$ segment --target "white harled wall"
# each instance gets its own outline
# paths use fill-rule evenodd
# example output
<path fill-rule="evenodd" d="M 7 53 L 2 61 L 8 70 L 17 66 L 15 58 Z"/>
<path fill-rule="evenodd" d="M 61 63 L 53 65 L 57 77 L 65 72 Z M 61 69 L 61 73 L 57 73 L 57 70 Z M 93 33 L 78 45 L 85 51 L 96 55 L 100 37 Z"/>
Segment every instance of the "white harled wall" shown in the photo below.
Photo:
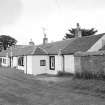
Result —
<path fill-rule="evenodd" d="M 65 72 L 74 73 L 75 73 L 75 69 L 74 60 L 74 55 L 64 55 L 64 62 L 65 60 L 64 64 L 65 70 L 64 68 Z"/>
<path fill-rule="evenodd" d="M 13 57 L 13 67 L 16 67 L 17 69 L 18 63 L 18 57 Z"/>
<path fill-rule="evenodd" d="M 103 41 L 105 41 L 105 35 L 97 41 L 88 51 L 88 52 L 97 51 L 102 48 L 105 44 L 105 42 L 103 46 Z"/>
<path fill-rule="evenodd" d="M 62 68 L 62 64 L 60 63 L 63 62 L 59 60 L 62 60 L 62 56 L 55 55 L 51 55 L 51 56 L 55 56 L 55 70 L 50 70 L 49 64 L 50 66 L 49 57 L 48 55 L 39 55 L 37 56 L 33 56 L 32 59 L 32 74 L 37 75 L 38 74 L 42 74 L 46 73 L 51 74 L 57 74 L 59 70 L 60 72 Z M 40 60 L 46 60 L 46 66 L 40 66 Z"/>
<path fill-rule="evenodd" d="M 25 58 L 26 62 L 25 71 L 25 73 L 30 74 L 32 74 L 32 62 L 33 56 L 26 56 L 26 60 Z M 35 64 L 34 63 L 34 65 L 35 65 Z"/>
<path fill-rule="evenodd" d="M 48 56 L 44 55 L 46 56 L 40 55 L 42 56 L 36 56 L 38 55 L 32 57 L 32 74 L 36 75 L 39 74 L 47 73 L 48 69 L 49 62 L 48 61 Z M 40 60 L 46 60 L 46 66 L 40 66 Z"/>
<path fill-rule="evenodd" d="M 23 72 L 25 73 L 32 74 L 32 66 L 31 68 L 32 60 L 32 56 L 27 56 L 29 57 L 25 56 L 24 57 L 24 66 L 19 66 L 18 63 L 18 58 L 20 57 L 13 57 L 13 67 L 17 68 L 17 69 L 25 71 Z M 27 61 L 27 59 L 28 59 L 28 60 Z"/>
<path fill-rule="evenodd" d="M 19 66 L 18 63 L 18 57 L 13 57 L 13 67 L 15 67 L 20 70 L 23 70 L 25 73 L 30 74 L 34 74 L 34 75 L 46 73 L 51 74 L 57 74 L 59 70 L 60 71 L 63 71 L 63 65 L 64 67 L 65 72 L 75 73 L 73 72 L 75 72 L 74 61 L 74 56 L 72 55 L 64 55 L 64 66 L 63 63 L 63 56 L 59 55 L 52 55 L 50 56 L 55 56 L 55 70 L 50 70 L 50 69 L 49 65 L 50 67 L 49 56 L 47 55 L 36 55 L 34 56 L 24 56 L 24 66 Z M 40 60 L 46 60 L 46 66 L 40 66 Z M 5 65 L 4 63 L 4 66 L 7 66 L 7 64 Z"/>

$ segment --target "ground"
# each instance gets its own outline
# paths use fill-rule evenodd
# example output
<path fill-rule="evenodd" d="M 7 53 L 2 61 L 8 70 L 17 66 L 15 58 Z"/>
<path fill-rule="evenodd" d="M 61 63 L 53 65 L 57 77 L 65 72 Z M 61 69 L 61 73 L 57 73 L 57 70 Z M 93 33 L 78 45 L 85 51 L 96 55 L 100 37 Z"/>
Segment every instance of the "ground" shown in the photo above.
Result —
<path fill-rule="evenodd" d="M 71 77 L 54 77 L 38 76 L 26 75 L 21 71 L 16 70 L 7 68 L 0 68 L 0 105 L 105 105 L 104 91 L 104 87 L 105 83 L 104 81 L 97 80 L 97 82 L 94 82 L 94 80 L 89 80 L 91 81 L 86 80 L 82 80 L 74 79 Z M 102 86 L 102 88 L 101 90 L 103 90 L 101 94 L 100 90 L 98 86 L 101 82 Z M 93 86 L 95 86 L 96 83 L 97 88 Z M 97 93 L 96 91 L 97 89 Z"/>

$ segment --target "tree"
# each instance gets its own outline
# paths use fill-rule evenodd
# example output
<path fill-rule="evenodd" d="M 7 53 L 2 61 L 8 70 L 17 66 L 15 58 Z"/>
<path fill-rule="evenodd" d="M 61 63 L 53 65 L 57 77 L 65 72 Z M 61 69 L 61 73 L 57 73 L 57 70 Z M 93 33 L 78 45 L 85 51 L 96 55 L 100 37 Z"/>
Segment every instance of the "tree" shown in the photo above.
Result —
<path fill-rule="evenodd" d="M 9 47 L 16 44 L 17 42 L 18 41 L 10 36 L 5 35 L 1 35 L 0 38 L 0 44 L 1 48 L 5 50 Z"/>
<path fill-rule="evenodd" d="M 79 27 L 79 29 L 81 32 L 82 37 L 87 36 L 95 35 L 97 31 L 98 30 L 93 29 L 95 28 L 87 29 L 80 29 Z M 65 34 L 67 35 L 63 37 L 65 37 L 65 39 L 72 38 L 73 38 L 77 35 L 75 35 L 77 28 L 72 28 L 68 30 L 70 32 Z M 78 26 L 77 27 L 80 25 L 78 24 L 77 23 Z"/>

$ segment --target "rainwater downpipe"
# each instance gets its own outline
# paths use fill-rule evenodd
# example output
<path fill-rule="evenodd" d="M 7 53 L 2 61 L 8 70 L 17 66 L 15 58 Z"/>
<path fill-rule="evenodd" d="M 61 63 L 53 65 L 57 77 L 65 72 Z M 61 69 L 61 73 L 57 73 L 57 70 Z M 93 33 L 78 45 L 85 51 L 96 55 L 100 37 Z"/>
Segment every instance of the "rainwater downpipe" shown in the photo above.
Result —
<path fill-rule="evenodd" d="M 27 55 L 26 57 L 26 75 L 27 73 Z"/>
<path fill-rule="evenodd" d="M 62 68 L 64 73 L 65 71 L 65 59 L 63 54 L 62 57 L 63 63 L 62 61 L 63 67 Z"/>

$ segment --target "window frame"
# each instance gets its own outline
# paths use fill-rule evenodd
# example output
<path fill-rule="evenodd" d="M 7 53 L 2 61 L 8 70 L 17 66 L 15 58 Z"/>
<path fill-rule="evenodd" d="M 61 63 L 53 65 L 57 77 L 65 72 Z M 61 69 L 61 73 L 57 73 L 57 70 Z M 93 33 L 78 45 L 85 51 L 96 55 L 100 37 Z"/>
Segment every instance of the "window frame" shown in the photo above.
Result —
<path fill-rule="evenodd" d="M 40 60 L 40 66 L 46 66 L 46 60 Z"/>
<path fill-rule="evenodd" d="M 18 59 L 18 66 L 24 66 L 24 56 L 20 56 Z M 19 62 L 19 60 L 20 60 L 20 61 Z"/>
<path fill-rule="evenodd" d="M 6 58 L 3 58 L 3 64 L 6 64 Z"/>
<path fill-rule="evenodd" d="M 50 70 L 55 70 L 55 56 L 49 56 L 49 64 Z M 52 63 L 52 61 L 53 61 L 53 62 Z M 52 64 L 53 64 L 53 65 L 52 66 Z"/>

